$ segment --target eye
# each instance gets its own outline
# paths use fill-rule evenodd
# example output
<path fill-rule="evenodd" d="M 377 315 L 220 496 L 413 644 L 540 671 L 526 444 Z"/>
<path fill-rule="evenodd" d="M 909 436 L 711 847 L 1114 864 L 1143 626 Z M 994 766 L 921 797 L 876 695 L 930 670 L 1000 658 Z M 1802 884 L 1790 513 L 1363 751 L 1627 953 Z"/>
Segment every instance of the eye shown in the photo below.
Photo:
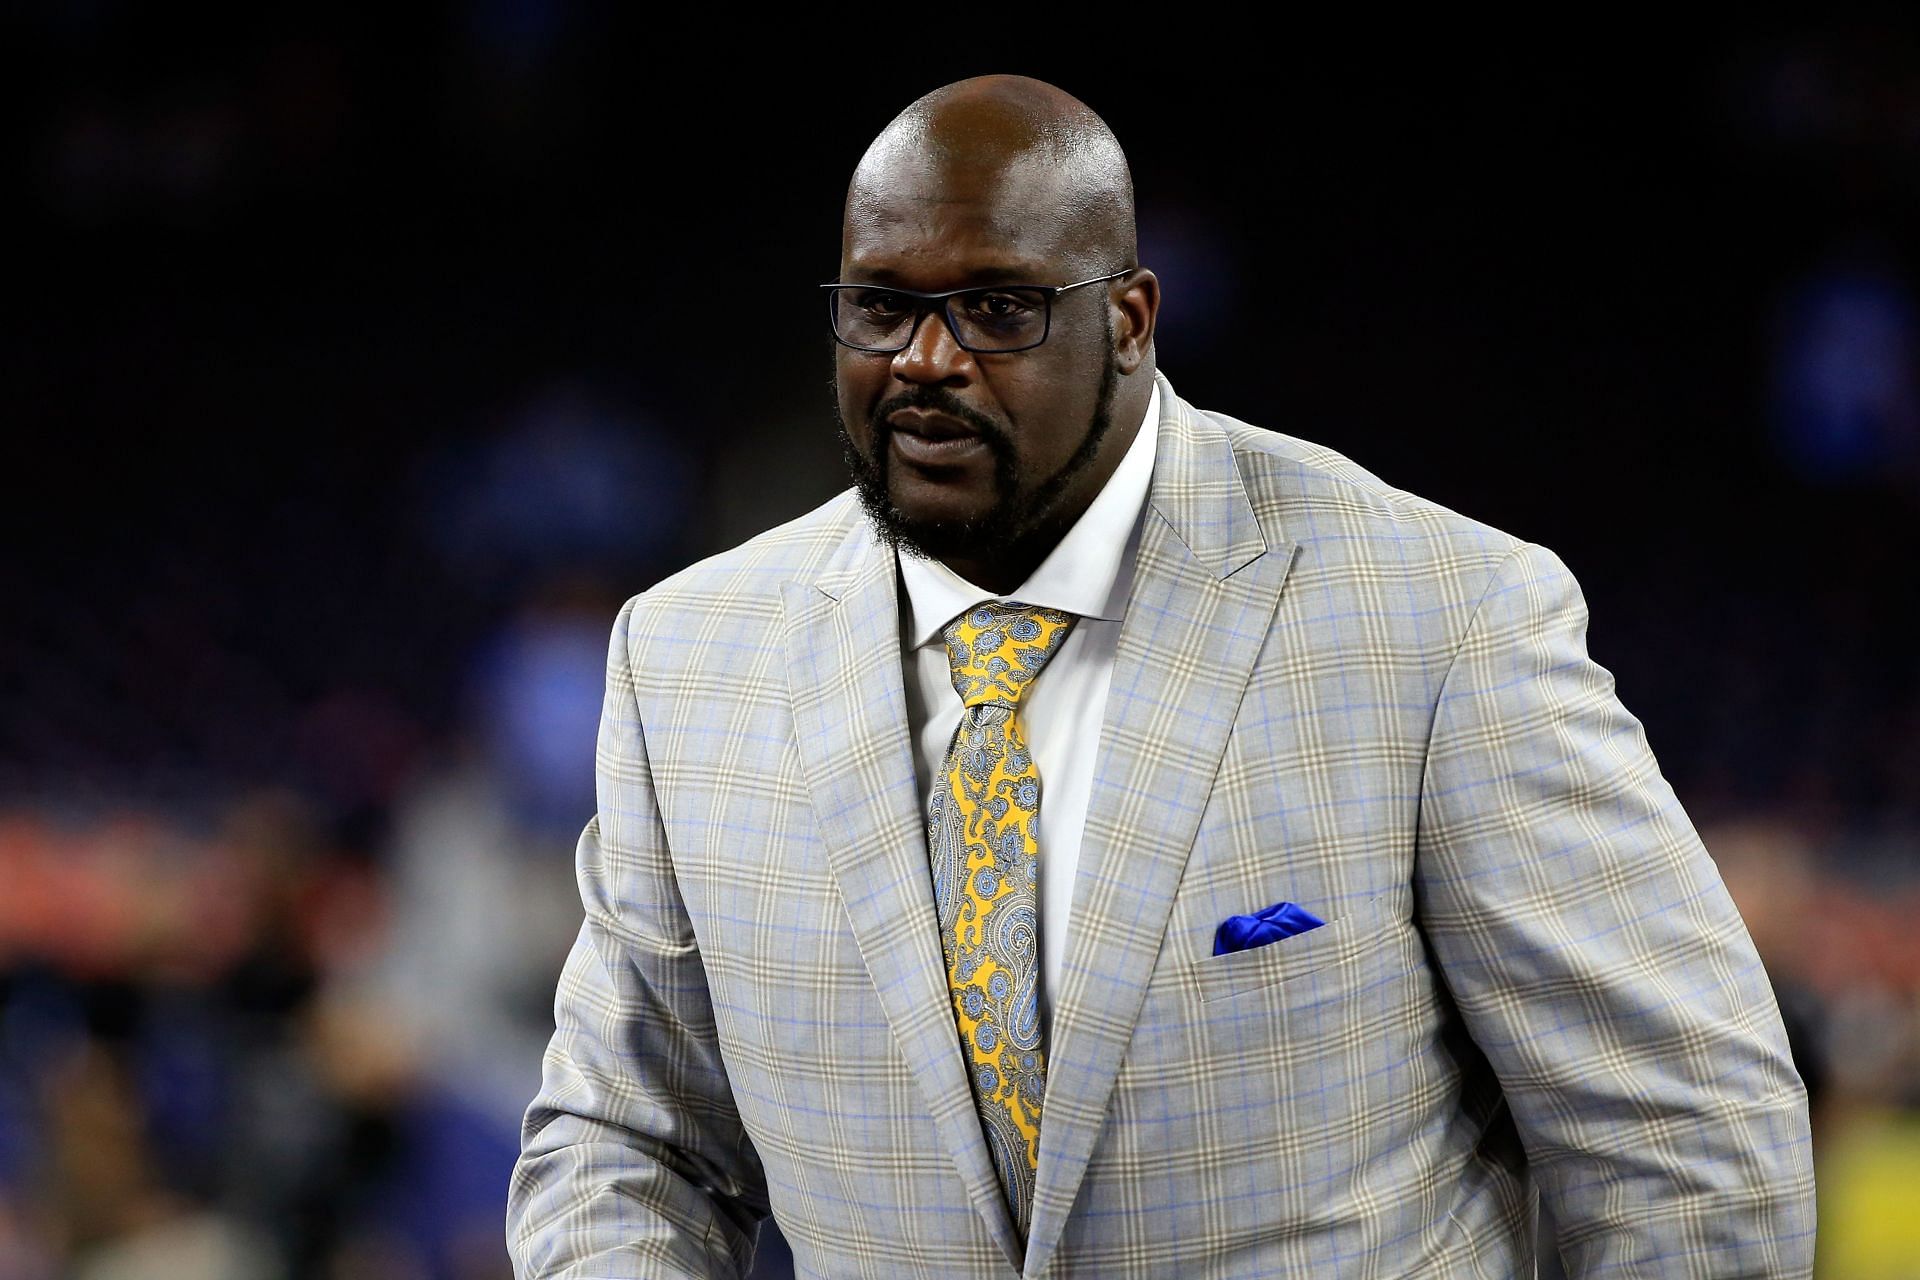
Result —
<path fill-rule="evenodd" d="M 1006 291 L 991 291 L 971 296 L 968 301 L 969 310 L 981 318 L 1003 322 L 1017 319 L 1033 314 L 1035 307 L 1033 301 L 1026 296 Z"/>
<path fill-rule="evenodd" d="M 876 319 L 891 319 L 907 315 L 911 310 L 911 304 L 904 295 L 889 290 L 871 289 L 867 290 L 850 290 L 846 292 L 853 305 Z"/>
<path fill-rule="evenodd" d="M 991 289 L 964 296 L 962 300 L 966 321 L 980 330 L 1007 335 L 1028 333 L 1039 327 L 1045 304 L 1044 298 L 1023 290 L 1007 289 Z"/>

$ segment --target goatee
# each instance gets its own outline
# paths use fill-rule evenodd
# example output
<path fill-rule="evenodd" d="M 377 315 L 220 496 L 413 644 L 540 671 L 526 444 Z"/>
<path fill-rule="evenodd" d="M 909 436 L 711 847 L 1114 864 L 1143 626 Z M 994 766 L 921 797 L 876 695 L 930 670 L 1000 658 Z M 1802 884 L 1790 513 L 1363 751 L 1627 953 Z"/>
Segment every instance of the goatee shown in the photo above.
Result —
<path fill-rule="evenodd" d="M 1060 500 L 1075 478 L 1091 464 L 1111 426 L 1112 401 L 1117 381 L 1117 365 L 1110 359 L 1104 367 L 1092 417 L 1074 453 L 1050 476 L 1023 496 L 1017 456 L 1010 438 L 1000 425 L 961 402 L 948 388 L 921 385 L 879 402 L 869 417 L 869 448 L 862 453 L 840 417 L 836 395 L 834 409 L 838 438 L 856 492 L 869 521 L 883 541 L 905 553 L 927 559 L 964 559 L 992 561 L 1009 557 L 1054 522 Z M 902 408 L 920 408 L 951 416 L 975 430 L 994 459 L 994 503 L 983 515 L 962 520 L 918 519 L 897 508 L 888 495 L 891 425 L 886 418 Z"/>

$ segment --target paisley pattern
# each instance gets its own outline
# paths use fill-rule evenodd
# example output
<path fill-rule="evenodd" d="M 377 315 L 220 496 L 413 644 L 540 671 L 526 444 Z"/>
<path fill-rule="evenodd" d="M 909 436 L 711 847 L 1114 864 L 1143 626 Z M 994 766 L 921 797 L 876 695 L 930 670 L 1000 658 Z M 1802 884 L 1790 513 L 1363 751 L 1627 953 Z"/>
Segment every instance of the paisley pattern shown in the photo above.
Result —
<path fill-rule="evenodd" d="M 1014 603 L 986 602 L 959 615 L 944 629 L 953 682 L 965 708 L 929 805 L 929 844 L 935 895 L 956 1020 L 989 1150 L 1023 1238 L 1029 1223 L 1045 1084 L 1045 1058 L 1038 998 L 1040 964 L 1037 905 L 1040 780 L 1015 711 L 1019 702 L 1076 621 L 1070 614 Z"/>

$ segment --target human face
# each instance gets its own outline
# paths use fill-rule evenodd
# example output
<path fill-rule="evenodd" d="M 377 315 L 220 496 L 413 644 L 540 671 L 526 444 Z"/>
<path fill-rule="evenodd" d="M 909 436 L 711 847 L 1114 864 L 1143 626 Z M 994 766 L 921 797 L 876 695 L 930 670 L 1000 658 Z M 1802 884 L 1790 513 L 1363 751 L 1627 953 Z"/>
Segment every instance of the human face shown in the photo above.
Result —
<path fill-rule="evenodd" d="M 1055 298 L 1051 334 L 1041 346 L 1013 353 L 974 354 L 961 348 L 936 308 L 921 318 L 910 345 L 891 356 L 836 347 L 836 406 L 848 462 L 863 501 L 880 532 L 906 549 L 940 559 L 982 586 L 1033 566 L 1091 501 L 1125 450 L 1108 432 L 1116 372 L 1109 289 L 1097 284 Z M 1093 273 L 1049 241 L 1055 221 L 1023 212 L 1046 198 L 1034 180 L 1003 174 L 972 182 L 948 176 L 892 183 L 884 194 L 857 195 L 849 203 L 840 279 L 928 291 L 989 284 L 1063 284 Z"/>

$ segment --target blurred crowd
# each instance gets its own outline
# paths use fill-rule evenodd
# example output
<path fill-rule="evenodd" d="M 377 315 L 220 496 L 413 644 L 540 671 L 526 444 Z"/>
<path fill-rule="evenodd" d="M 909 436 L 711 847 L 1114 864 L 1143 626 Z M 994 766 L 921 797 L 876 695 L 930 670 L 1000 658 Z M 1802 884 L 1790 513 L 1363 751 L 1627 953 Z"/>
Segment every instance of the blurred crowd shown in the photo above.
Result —
<path fill-rule="evenodd" d="M 775 146 L 752 178 L 687 119 L 700 68 L 665 69 L 637 106 L 625 57 L 654 33 L 584 3 L 474 0 L 410 25 L 263 26 L 216 47 L 123 5 L 27 6 L 46 55 L 26 80 L 34 324 L 1 354 L 11 410 L 59 461 L 0 517 L 0 1212 L 0 1280 L 477 1280 L 504 1276 L 503 1189 L 550 1026 L 553 984 L 579 921 L 570 851 L 593 806 L 593 753 L 609 627 L 621 600 L 681 564 L 808 507 L 840 485 L 825 408 L 826 336 L 808 287 L 829 275 L 838 190 L 863 138 L 913 95 L 977 65 L 885 67 L 873 104 L 823 99 L 819 77 L 797 68 L 766 99 L 819 107 L 832 147 Z M 1346 111 L 1285 116 L 1336 176 L 1307 199 L 1239 176 L 1239 142 L 1174 112 L 1131 114 L 1124 84 L 1086 62 L 1034 67 L 1107 111 L 1136 161 L 1146 261 L 1168 282 L 1161 363 L 1195 401 L 1330 444 L 1398 483 L 1563 551 L 1594 605 L 1592 638 L 1735 893 L 1773 977 L 1814 1103 L 1824 1277 L 1883 1280 L 1920 1275 L 1920 657 L 1912 616 L 1920 586 L 1920 43 L 1880 30 L 1722 38 L 1633 75 L 1548 68 L 1511 92 L 1436 84 L 1418 112 L 1331 80 L 1299 95 Z M 1432 239 L 1407 246 L 1381 141 L 1425 200 Z M 1558 223 L 1483 227 L 1544 183 Z M 1276 249 L 1266 221 L 1282 205 L 1320 223 Z M 677 216 L 659 174 L 701 194 Z M 760 1275 L 787 1274 L 772 1229 Z M 1584 471 L 1590 490 L 1536 483 Z"/>
<path fill-rule="evenodd" d="M 487 444 L 423 463 L 426 518 L 408 540 L 413 565 L 490 617 L 445 660 L 459 669 L 446 722 L 435 734 L 406 700 L 357 688 L 324 689 L 290 717 L 291 654 L 249 703 L 244 658 L 202 631 L 182 642 L 202 696 L 169 707 L 161 747 L 142 768 L 109 748 L 63 796 L 36 770 L 34 801 L 0 804 L 0 1280 L 468 1279 L 503 1275 L 503 1191 L 551 1022 L 553 986 L 580 917 L 569 869 L 573 840 L 594 807 L 593 757 L 611 617 L 620 600 L 599 581 L 669 547 L 683 480 L 666 445 L 648 451 L 645 424 L 611 418 L 566 387 L 524 405 Z M 25 626 L 13 638 L 38 637 L 35 687 L 5 709 L 14 734 L 86 749 L 58 717 L 87 694 L 71 657 L 46 653 L 46 627 Z M 221 785 L 206 766 L 230 734 L 278 762 L 261 772 L 237 760 Z M 131 681 L 151 715 L 178 697 L 149 651 Z M 198 632 L 193 607 L 176 596 L 167 611 Z M 306 656 L 317 672 L 343 659 L 322 649 Z"/>

